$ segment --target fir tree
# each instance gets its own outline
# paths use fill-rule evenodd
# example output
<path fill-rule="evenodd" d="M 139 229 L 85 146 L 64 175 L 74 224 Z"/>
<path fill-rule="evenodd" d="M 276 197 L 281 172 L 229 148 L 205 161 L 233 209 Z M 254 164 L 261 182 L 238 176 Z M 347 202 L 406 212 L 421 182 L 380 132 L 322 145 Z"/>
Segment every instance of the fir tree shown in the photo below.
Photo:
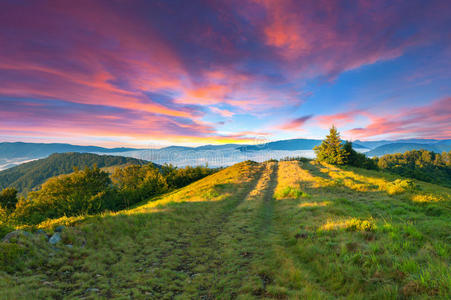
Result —
<path fill-rule="evenodd" d="M 340 135 L 335 126 L 332 126 L 329 133 L 326 138 L 321 144 L 321 145 L 314 148 L 316 155 L 318 161 L 326 162 L 327 163 L 341 165 L 347 163 L 347 158 L 349 154 L 344 148 L 340 138 Z"/>

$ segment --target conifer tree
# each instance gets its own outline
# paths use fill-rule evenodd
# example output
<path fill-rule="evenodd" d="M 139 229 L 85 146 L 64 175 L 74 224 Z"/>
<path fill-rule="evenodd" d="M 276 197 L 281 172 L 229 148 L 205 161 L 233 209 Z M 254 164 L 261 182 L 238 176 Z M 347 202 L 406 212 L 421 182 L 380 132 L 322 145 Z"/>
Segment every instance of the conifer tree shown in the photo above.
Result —
<path fill-rule="evenodd" d="M 349 154 L 344 148 L 340 138 L 340 134 L 335 126 L 332 126 L 329 133 L 323 141 L 320 146 L 316 146 L 314 149 L 316 154 L 317 161 L 322 161 L 327 163 L 341 165 L 347 163 L 347 158 Z"/>

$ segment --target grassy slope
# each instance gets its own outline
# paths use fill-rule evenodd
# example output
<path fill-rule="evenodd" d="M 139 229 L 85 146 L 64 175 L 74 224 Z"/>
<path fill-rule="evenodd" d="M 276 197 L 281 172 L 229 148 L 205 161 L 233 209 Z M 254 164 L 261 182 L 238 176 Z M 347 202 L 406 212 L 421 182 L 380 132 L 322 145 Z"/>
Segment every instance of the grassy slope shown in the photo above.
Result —
<path fill-rule="evenodd" d="M 342 169 L 309 163 L 291 162 L 241 163 L 212 175 L 186 187 L 121 213 L 58 220 L 45 223 L 41 227 L 51 227 L 61 223 L 75 225 L 64 232 L 65 243 L 75 244 L 73 248 L 60 251 L 51 250 L 44 241 L 34 241 L 34 254 L 25 256 L 20 264 L 22 271 L 11 273 L 0 272 L 0 298 L 25 298 L 66 297 L 109 298 L 113 297 L 163 299 L 196 299 L 301 298 L 329 299 L 347 296 L 354 299 L 412 297 L 426 297 L 447 298 L 451 295 L 450 247 L 451 231 L 451 190 L 420 182 L 421 190 L 406 191 L 393 183 L 395 176 L 350 168 Z"/>

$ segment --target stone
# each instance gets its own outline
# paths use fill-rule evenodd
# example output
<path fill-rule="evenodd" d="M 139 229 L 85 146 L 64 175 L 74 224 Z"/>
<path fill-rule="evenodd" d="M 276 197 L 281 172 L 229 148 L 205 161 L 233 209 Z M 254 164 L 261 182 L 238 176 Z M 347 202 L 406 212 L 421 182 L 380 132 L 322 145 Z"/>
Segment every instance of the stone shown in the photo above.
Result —
<path fill-rule="evenodd" d="M 59 226 L 57 226 L 54 231 L 57 232 L 61 233 L 65 228 L 65 226 L 61 225 Z"/>
<path fill-rule="evenodd" d="M 100 290 L 96 288 L 89 288 L 84 292 L 88 293 L 93 292 L 99 292 Z"/>
<path fill-rule="evenodd" d="M 54 245 L 61 241 L 61 236 L 59 232 L 55 232 L 49 240 L 49 243 L 53 245 Z"/>

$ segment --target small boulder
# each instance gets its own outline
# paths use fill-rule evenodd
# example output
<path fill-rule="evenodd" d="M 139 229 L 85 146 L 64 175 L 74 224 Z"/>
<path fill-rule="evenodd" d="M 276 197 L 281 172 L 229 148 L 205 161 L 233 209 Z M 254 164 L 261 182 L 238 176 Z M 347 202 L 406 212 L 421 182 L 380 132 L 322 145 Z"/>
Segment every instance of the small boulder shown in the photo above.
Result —
<path fill-rule="evenodd" d="M 54 245 L 61 241 L 62 240 L 61 236 L 59 232 L 55 232 L 49 240 L 49 243 L 53 245 Z"/>
<path fill-rule="evenodd" d="M 65 228 L 65 226 L 61 225 L 59 226 L 57 226 L 54 231 L 57 232 L 61 233 Z"/>
<path fill-rule="evenodd" d="M 39 229 L 34 233 L 39 235 L 43 234 L 41 235 L 47 235 L 46 231 L 43 230 L 43 229 Z"/>

